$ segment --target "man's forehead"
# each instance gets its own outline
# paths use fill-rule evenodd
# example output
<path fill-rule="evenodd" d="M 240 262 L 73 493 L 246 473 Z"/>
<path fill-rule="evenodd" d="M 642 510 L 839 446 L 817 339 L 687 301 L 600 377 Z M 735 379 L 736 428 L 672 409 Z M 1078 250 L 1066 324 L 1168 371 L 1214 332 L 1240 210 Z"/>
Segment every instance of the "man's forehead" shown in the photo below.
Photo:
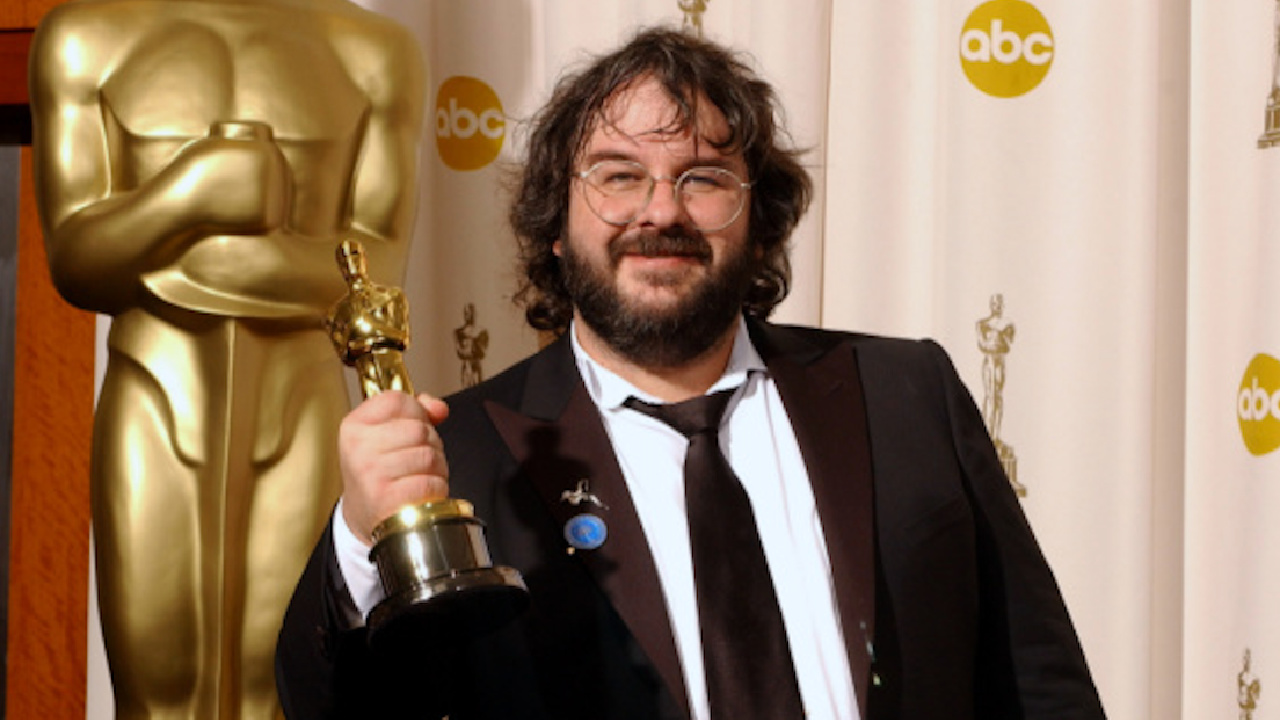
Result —
<path fill-rule="evenodd" d="M 691 97 L 688 106 L 692 117 L 683 115 L 681 107 L 656 80 L 646 79 L 631 84 L 617 91 L 606 100 L 594 120 L 587 138 L 587 148 L 600 141 L 623 142 L 670 142 L 697 141 L 701 153 L 707 151 L 722 154 L 712 145 L 725 142 L 731 134 L 722 112 L 703 94 Z"/>

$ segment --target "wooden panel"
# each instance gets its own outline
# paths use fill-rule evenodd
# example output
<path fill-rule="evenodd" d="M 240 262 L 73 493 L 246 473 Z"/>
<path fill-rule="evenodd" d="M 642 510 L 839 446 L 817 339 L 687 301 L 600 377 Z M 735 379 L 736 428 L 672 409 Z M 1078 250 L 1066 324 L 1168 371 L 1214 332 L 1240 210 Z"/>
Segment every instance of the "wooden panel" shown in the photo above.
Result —
<path fill-rule="evenodd" d="M 75 719 L 85 717 L 89 534 L 89 469 L 94 391 L 94 315 L 69 307 L 52 288 L 36 213 L 29 148 L 23 148 L 21 166 L 14 411 L 13 474 L 11 532 L 7 720 Z"/>
<path fill-rule="evenodd" d="M 24 30 L 4 31 L 0 29 L 0 105 L 24 105 L 28 103 L 27 77 L 27 63 L 32 31 Z"/>
<path fill-rule="evenodd" d="M 61 4 L 65 0 L 0 0 L 0 28 L 30 28 L 35 27 L 43 16 L 54 6 Z"/>
<path fill-rule="evenodd" d="M 30 149 L 22 149 L 19 217 L 17 319 L 15 331 L 14 402 L 9 572 L 7 676 L 4 717 L 13 720 L 85 718 L 89 534 L 88 474 L 93 410 L 94 316 L 69 307 L 53 290 L 48 273 L 31 180 Z M 0 105 L 22 106 L 27 103 L 27 59 L 32 29 L 59 0 L 0 0 L 0 49 Z"/>
<path fill-rule="evenodd" d="M 32 31 L 48 11 L 66 0 L 0 0 L 0 105 L 27 105 L 27 59 Z"/>

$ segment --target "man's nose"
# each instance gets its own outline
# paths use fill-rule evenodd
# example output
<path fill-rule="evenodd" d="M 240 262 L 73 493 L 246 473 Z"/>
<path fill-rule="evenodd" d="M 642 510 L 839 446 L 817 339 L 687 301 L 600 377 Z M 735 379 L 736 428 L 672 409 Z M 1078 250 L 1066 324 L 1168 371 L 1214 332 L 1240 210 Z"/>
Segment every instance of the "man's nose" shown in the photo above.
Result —
<path fill-rule="evenodd" d="M 677 178 L 655 177 L 653 191 L 648 204 L 641 212 L 636 221 L 642 225 L 650 225 L 656 227 L 665 227 L 689 225 L 690 221 L 686 208 L 677 188 Z"/>

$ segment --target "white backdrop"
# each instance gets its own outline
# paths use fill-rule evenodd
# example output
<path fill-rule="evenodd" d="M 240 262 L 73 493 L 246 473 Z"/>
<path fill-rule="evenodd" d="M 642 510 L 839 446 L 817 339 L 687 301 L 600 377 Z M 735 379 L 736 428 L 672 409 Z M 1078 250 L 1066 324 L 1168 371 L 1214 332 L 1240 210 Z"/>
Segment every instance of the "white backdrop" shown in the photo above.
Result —
<path fill-rule="evenodd" d="M 1266 611 L 1280 563 L 1280 539 L 1262 514 L 1279 500 L 1280 453 L 1253 454 L 1243 433 L 1280 433 L 1280 418 L 1241 422 L 1237 400 L 1255 355 L 1280 356 L 1280 319 L 1274 318 L 1269 271 L 1279 259 L 1280 203 L 1266 203 L 1280 188 L 1280 148 L 1258 148 L 1277 49 L 1275 0 L 1123 0 L 1088 4 L 1059 0 L 913 0 L 904 2 L 706 0 L 701 19 L 706 36 L 744 50 L 780 92 L 795 141 L 806 148 L 819 193 L 794 242 L 795 290 L 777 319 L 886 334 L 935 337 L 947 348 L 980 405 L 990 393 L 1004 400 L 1000 437 L 1014 456 L 1028 516 L 1061 583 L 1110 717 L 1155 720 L 1280 717 L 1280 613 Z M 368 0 L 367 4 L 404 22 L 420 36 L 429 66 L 418 223 L 406 286 L 412 303 L 415 342 L 408 359 L 419 387 L 446 394 L 464 381 L 456 336 L 468 302 L 489 339 L 480 365 L 487 377 L 532 351 L 538 342 L 509 301 L 514 285 L 512 244 L 505 226 L 504 171 L 521 157 L 521 124 L 542 102 L 563 69 L 618 44 L 642 24 L 687 22 L 680 0 Z M 1003 321 L 1015 327 L 1000 391 L 985 386 L 976 329 L 997 294 L 1003 297 Z M 111 717 L 101 649 L 91 640 L 90 718 Z M 1280 362 L 1271 376 L 1264 361 L 1258 387 L 1280 390 Z"/>
<path fill-rule="evenodd" d="M 1276 240 L 1280 219 L 1280 148 L 1260 148 L 1258 141 L 1267 129 L 1263 118 L 1275 80 L 1277 2 L 1214 2 L 1192 1 L 1190 179 L 1187 384 L 1189 428 L 1186 461 L 1187 472 L 1185 677 L 1198 679 L 1186 684 L 1185 717 L 1204 717 L 1223 705 L 1223 696 L 1248 698 L 1251 675 L 1259 681 L 1256 718 L 1280 717 L 1280 698 L 1274 678 L 1280 677 L 1280 616 L 1274 603 L 1280 595 L 1280 535 L 1267 511 L 1280 503 L 1280 459 L 1273 445 L 1257 443 L 1274 433 L 1280 406 L 1257 413 L 1254 388 L 1272 396 L 1280 386 L 1273 356 L 1280 356 L 1280 327 L 1273 278 L 1280 261 Z M 1242 386 L 1249 391 L 1242 404 Z M 1245 653 L 1251 658 L 1245 674 Z"/>

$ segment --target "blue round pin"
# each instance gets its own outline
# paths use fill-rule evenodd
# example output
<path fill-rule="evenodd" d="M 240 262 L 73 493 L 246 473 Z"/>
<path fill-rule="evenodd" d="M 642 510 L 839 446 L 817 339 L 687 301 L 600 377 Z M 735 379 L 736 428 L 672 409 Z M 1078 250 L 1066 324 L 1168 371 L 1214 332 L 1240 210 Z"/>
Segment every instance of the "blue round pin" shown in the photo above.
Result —
<path fill-rule="evenodd" d="M 580 550 L 593 550 L 599 548 L 605 541 L 607 537 L 607 528 L 603 519 L 596 515 L 588 513 L 583 513 L 573 517 L 564 526 L 564 537 L 571 547 Z"/>

